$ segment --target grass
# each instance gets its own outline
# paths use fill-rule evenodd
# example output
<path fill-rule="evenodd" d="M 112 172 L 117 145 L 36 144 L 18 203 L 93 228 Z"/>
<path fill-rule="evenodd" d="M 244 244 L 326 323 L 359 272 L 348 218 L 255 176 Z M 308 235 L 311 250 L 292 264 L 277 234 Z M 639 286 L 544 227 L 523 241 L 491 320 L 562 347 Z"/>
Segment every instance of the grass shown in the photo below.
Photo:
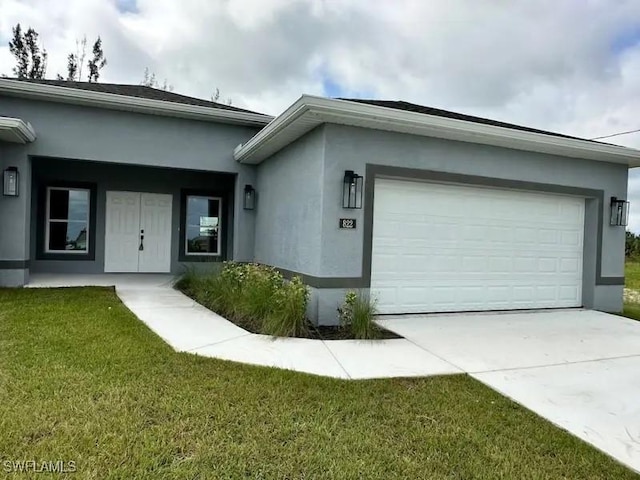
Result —
<path fill-rule="evenodd" d="M 640 304 L 625 303 L 623 309 L 622 315 L 629 318 L 637 320 L 640 320 Z"/>
<path fill-rule="evenodd" d="M 625 288 L 635 290 L 640 290 L 640 261 L 634 260 L 627 260 L 625 263 Z M 640 303 L 631 302 L 626 300 L 624 304 L 622 315 L 636 320 L 640 320 Z"/>
<path fill-rule="evenodd" d="M 625 287 L 635 290 L 640 290 L 640 261 L 625 261 Z"/>
<path fill-rule="evenodd" d="M 637 476 L 603 454 L 465 375 L 427 378 L 345 381 L 209 359 L 173 351 L 123 306 L 110 288 L 73 288 L 69 289 L 0 290 L 0 472 L 6 460 L 75 461 L 79 472 L 69 478 L 96 479 L 328 478 L 533 479 L 629 479 Z M 36 478 L 31 474 L 11 474 L 7 478 Z M 57 474 L 39 474 L 37 478 L 65 478 Z"/>

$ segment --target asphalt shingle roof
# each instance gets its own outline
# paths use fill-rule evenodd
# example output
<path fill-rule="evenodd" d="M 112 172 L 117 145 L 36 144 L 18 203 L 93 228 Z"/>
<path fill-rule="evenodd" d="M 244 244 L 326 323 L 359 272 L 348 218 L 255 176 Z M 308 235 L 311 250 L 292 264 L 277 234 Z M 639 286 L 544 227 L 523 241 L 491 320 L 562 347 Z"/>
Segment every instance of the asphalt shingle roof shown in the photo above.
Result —
<path fill-rule="evenodd" d="M 260 113 L 224 104 L 187 96 L 164 90 L 141 85 L 112 84 L 108 83 L 84 82 L 80 82 L 61 80 L 35 79 L 11 79 L 34 83 L 98 92 L 163 101 L 190 105 L 207 107 L 239 112 L 250 113 Z"/>
<path fill-rule="evenodd" d="M 20 81 L 98 92 L 149 99 L 191 105 L 200 106 L 247 113 L 261 113 L 224 104 L 187 96 L 164 90 L 141 85 L 133 85 L 87 82 L 79 82 L 62 80 L 36 79 L 20 79 Z M 580 140 L 586 139 L 509 123 L 415 104 L 403 101 L 343 98 L 341 100 L 406 111 L 443 117 L 470 122 L 559 137 Z"/>
<path fill-rule="evenodd" d="M 470 122 L 500 127 L 529 132 L 565 138 L 580 140 L 588 140 L 583 138 L 575 137 L 548 131 L 518 125 L 454 112 L 415 104 L 403 101 L 376 100 L 364 99 L 340 98 L 342 100 L 406 111 L 443 117 Z M 593 142 L 596 143 L 604 143 L 602 142 Z"/>

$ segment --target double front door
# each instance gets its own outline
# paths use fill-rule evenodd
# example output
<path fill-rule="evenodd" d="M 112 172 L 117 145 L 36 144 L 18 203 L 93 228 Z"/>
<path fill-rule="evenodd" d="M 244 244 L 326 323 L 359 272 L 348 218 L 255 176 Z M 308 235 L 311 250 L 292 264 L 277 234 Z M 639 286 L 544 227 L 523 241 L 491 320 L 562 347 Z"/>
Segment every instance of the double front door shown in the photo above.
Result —
<path fill-rule="evenodd" d="M 171 256 L 171 231 L 172 195 L 134 192 L 108 191 L 106 198 L 105 272 L 148 272 L 163 273 L 170 272 Z"/>

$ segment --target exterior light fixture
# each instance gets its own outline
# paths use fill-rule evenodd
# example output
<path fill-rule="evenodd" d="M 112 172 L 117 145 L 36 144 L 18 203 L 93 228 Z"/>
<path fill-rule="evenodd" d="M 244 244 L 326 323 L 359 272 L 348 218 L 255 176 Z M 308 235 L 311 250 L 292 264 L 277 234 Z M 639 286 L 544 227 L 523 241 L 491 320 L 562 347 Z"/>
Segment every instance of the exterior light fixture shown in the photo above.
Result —
<path fill-rule="evenodd" d="M 246 184 L 244 188 L 243 207 L 246 210 L 255 210 L 255 197 L 256 193 L 254 188 L 250 185 Z"/>
<path fill-rule="evenodd" d="M 19 197 L 19 175 L 17 167 L 9 167 L 4 170 L 3 175 L 3 196 Z"/>
<path fill-rule="evenodd" d="M 343 200 L 342 207 L 348 209 L 362 209 L 363 182 L 363 176 L 357 174 L 351 170 L 346 170 L 344 173 L 343 188 Z"/>
<path fill-rule="evenodd" d="M 629 208 L 630 203 L 623 199 L 619 199 L 616 197 L 611 197 L 610 212 L 611 215 L 610 220 L 610 225 L 615 226 L 628 226 Z"/>

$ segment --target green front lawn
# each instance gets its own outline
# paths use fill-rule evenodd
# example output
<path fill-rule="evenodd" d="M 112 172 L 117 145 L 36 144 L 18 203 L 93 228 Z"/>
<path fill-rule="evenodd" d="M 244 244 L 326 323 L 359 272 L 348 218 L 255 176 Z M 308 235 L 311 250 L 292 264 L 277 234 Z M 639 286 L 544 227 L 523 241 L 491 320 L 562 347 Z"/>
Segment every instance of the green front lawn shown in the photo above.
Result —
<path fill-rule="evenodd" d="M 342 381 L 274 369 L 249 366 L 176 353 L 143 325 L 119 301 L 110 288 L 45 290 L 0 290 L 0 470 L 5 474 L 6 460 L 75 461 L 78 472 L 68 478 L 153 479 L 276 478 L 431 478 L 485 478 L 586 479 L 637 478 L 633 473 L 591 447 L 466 376 L 368 381 Z M 31 474 L 11 474 L 6 478 L 36 478 Z M 41 474 L 37 478 L 62 478 L 59 474 Z"/>

